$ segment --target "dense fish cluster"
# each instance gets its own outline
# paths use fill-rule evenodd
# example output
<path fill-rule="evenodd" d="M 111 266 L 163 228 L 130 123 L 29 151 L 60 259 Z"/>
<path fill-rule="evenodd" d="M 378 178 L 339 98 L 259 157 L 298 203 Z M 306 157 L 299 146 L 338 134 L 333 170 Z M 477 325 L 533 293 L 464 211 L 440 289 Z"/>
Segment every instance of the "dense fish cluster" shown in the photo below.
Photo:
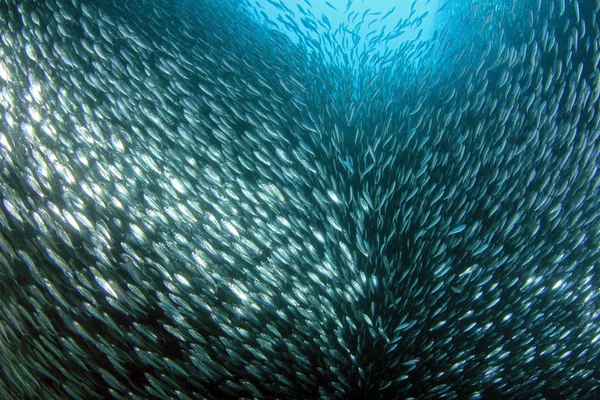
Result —
<path fill-rule="evenodd" d="M 600 155 L 599 1 L 536 0 L 493 2 L 442 0 L 432 38 L 411 40 L 383 52 L 376 47 L 419 25 L 425 16 L 414 12 L 389 31 L 365 32 L 349 27 L 389 18 L 387 14 L 353 12 L 352 1 L 328 1 L 330 8 L 346 9 L 348 25 L 333 26 L 326 17 L 314 13 L 309 0 L 292 10 L 287 2 L 271 0 L 282 11 L 279 25 L 252 3 L 230 1 L 0 0 L 0 377 L 0 399 L 13 399 L 382 398 L 598 398 L 600 394 Z M 274 28 L 282 24 L 300 38 L 295 42 Z"/>

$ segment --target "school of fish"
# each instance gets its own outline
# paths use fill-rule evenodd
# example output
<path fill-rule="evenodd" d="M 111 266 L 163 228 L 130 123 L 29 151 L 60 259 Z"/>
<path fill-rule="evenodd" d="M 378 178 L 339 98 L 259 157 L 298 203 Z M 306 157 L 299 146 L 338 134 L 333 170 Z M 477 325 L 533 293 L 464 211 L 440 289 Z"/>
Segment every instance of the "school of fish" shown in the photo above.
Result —
<path fill-rule="evenodd" d="M 329 399 L 464 398 L 591 399 L 600 397 L 600 154 L 600 0 L 508 0 L 504 2 L 440 0 L 433 37 L 412 39 L 382 51 L 380 46 L 421 25 L 427 16 L 416 11 L 425 0 L 414 0 L 411 13 L 392 28 L 372 29 L 395 12 L 354 11 L 353 0 L 328 0 L 327 7 L 345 13 L 347 21 L 336 27 L 307 0 L 297 3 L 269 0 L 282 14 L 274 21 L 254 1 L 167 0 L 0 0 L 0 399 Z M 281 29 L 295 33 L 293 42 Z"/>

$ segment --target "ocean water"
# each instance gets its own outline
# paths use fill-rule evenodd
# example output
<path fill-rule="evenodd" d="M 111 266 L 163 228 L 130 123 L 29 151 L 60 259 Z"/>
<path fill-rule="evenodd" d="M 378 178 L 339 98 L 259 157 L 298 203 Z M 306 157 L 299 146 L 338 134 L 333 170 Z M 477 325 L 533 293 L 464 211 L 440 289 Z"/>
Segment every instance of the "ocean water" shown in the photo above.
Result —
<path fill-rule="evenodd" d="M 422 0 L 398 3 L 337 0 L 266 1 L 142 0 L 133 2 L 68 0 L 30 1 L 0 0 L 0 283 L 0 399 L 163 399 L 536 398 L 598 398 L 600 376 L 595 365 L 600 352 L 599 264 L 600 260 L 599 54 L 598 1 L 512 1 Z"/>

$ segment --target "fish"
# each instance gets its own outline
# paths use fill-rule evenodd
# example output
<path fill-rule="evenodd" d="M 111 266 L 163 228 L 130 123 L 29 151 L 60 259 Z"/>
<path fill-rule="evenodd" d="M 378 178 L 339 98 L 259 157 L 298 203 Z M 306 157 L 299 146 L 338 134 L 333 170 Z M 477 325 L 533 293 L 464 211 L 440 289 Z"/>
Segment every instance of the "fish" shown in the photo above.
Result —
<path fill-rule="evenodd" d="M 336 11 L 337 11 L 337 9 L 334 5 L 327 1 L 325 1 L 325 4 L 332 9 Z"/>
<path fill-rule="evenodd" d="M 453 235 L 461 232 L 465 230 L 467 226 L 465 225 L 467 224 L 462 224 L 453 228 L 449 233 L 449 235 Z"/>
<path fill-rule="evenodd" d="M 600 141 L 597 2 L 570 4 L 562 0 L 497 4 L 446 1 L 424 12 L 416 0 L 394 29 L 361 29 L 389 17 L 396 9 L 363 11 L 348 0 L 343 25 L 305 0 L 297 15 L 281 1 L 268 1 L 277 14 L 266 13 L 267 4 L 241 0 L 227 2 L 147 0 L 133 2 L 73 0 L 0 1 L 6 28 L 0 45 L 0 399 L 118 398 L 410 398 L 437 397 L 596 398 L 599 381 L 592 367 L 600 350 L 596 274 L 599 263 Z M 423 27 L 435 13 L 435 36 L 417 33 L 395 48 L 389 43 L 409 27 Z"/>

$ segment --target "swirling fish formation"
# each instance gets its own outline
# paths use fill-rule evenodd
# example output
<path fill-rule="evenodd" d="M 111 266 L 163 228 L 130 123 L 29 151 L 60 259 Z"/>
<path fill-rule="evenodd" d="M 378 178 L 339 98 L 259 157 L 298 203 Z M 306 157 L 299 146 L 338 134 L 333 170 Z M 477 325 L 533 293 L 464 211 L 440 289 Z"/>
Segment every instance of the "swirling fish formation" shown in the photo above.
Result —
<path fill-rule="evenodd" d="M 346 7 L 347 22 L 336 28 L 306 0 L 293 11 L 281 1 L 269 1 L 281 11 L 280 21 L 268 21 L 255 5 L 232 1 L 0 0 L 0 336 L 0 399 L 49 399 L 404 398 L 598 398 L 600 378 L 600 220 L 599 1 L 538 0 L 497 3 L 441 0 L 432 38 L 408 40 L 395 49 L 378 46 L 420 25 L 425 17 L 414 11 L 392 29 L 364 34 L 348 27 L 390 17 Z M 296 33 L 296 42 L 272 27 L 277 23 Z M 345 9 L 332 0 L 330 8 Z"/>

